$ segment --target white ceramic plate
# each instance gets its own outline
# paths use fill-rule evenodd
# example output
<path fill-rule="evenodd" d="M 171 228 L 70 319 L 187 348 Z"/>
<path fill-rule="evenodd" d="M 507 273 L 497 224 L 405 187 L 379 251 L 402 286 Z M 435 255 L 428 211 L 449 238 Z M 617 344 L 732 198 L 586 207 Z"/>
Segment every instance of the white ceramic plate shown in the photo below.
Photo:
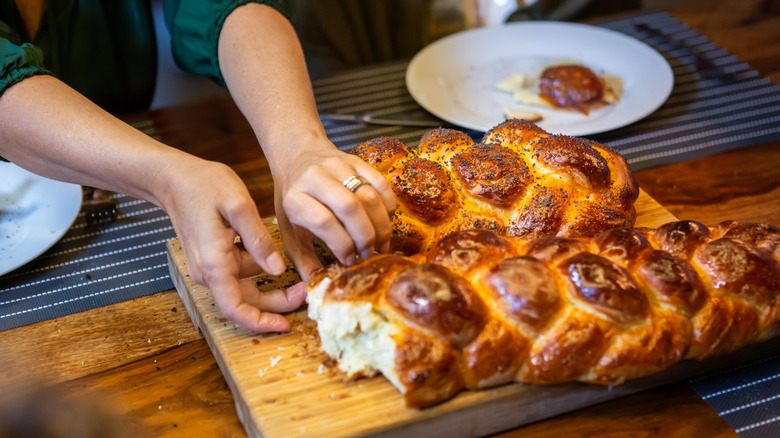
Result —
<path fill-rule="evenodd" d="M 23 265 L 39 256 L 57 242 L 71 226 L 79 212 L 82 199 L 81 186 L 48 179 L 29 172 L 11 163 L 0 162 L 0 276 Z"/>
<path fill-rule="evenodd" d="M 502 26 L 482 28 L 464 31 L 442 38 L 427 46 L 412 59 L 406 72 L 406 81 L 409 92 L 420 105 L 438 117 L 460 126 L 481 131 L 487 131 L 504 120 L 505 108 L 531 109 L 543 115 L 545 119 L 537 123 L 549 132 L 577 136 L 603 132 L 627 125 L 645 117 L 665 102 L 672 90 L 674 79 L 672 69 L 663 57 L 649 46 L 636 39 L 617 32 L 598 27 L 574 23 L 541 21 L 510 23 Z M 590 112 L 588 116 L 574 111 L 563 111 L 545 107 L 524 105 L 516 102 L 510 94 L 496 89 L 495 84 L 510 74 L 522 72 L 536 77 L 544 67 L 562 59 L 574 59 L 601 75 L 619 76 L 623 82 L 624 92 L 619 102 Z"/>

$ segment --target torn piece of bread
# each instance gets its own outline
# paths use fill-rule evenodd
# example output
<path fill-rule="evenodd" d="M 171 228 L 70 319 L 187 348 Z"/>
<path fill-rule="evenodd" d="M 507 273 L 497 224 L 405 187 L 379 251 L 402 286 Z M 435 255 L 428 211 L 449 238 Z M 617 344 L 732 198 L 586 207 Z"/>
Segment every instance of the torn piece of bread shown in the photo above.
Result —
<path fill-rule="evenodd" d="M 308 290 L 307 300 L 308 308 L 308 316 L 313 320 L 318 322 L 317 328 L 320 336 L 322 349 L 331 357 L 338 359 L 338 368 L 350 379 L 361 377 L 371 377 L 379 372 L 386 376 L 401 392 L 405 391 L 404 385 L 396 378 L 393 368 L 395 361 L 395 342 L 393 338 L 398 334 L 398 327 L 390 322 L 385 314 L 372 303 L 357 301 L 330 302 L 323 306 L 326 293 L 331 287 L 332 280 L 341 269 L 338 265 L 331 265 L 332 267 L 327 276 L 322 276 L 316 286 Z"/>

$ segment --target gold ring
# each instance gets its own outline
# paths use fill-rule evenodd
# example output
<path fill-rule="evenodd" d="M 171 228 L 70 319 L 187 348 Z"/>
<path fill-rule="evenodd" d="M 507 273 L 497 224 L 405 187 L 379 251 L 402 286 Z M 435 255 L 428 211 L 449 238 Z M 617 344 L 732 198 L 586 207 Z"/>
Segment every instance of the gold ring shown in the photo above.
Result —
<path fill-rule="evenodd" d="M 367 179 L 361 176 L 357 175 L 353 175 L 346 179 L 342 184 L 353 193 L 361 186 L 368 183 Z"/>

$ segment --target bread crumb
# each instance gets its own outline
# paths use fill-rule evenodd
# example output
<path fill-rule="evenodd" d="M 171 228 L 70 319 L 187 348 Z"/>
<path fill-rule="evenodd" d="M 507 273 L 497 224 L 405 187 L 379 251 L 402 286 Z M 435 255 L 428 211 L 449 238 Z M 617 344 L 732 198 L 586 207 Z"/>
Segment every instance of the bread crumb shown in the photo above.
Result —
<path fill-rule="evenodd" d="M 258 371 L 259 377 L 263 377 L 265 373 L 268 370 L 266 369 L 261 369 Z"/>
<path fill-rule="evenodd" d="M 282 360 L 282 355 L 275 357 L 269 359 L 271 363 L 271 367 L 275 367 L 278 363 L 278 362 Z"/>
<path fill-rule="evenodd" d="M 317 372 L 321 375 L 324 374 L 326 367 L 324 364 L 319 364 Z"/>
<path fill-rule="evenodd" d="M 306 374 L 302 372 L 298 372 L 295 374 L 299 377 L 304 377 L 305 375 Z"/>
<path fill-rule="evenodd" d="M 525 120 L 531 122 L 537 122 L 543 120 L 543 115 L 534 111 L 513 108 L 504 108 L 504 114 L 507 119 L 520 119 Z"/>

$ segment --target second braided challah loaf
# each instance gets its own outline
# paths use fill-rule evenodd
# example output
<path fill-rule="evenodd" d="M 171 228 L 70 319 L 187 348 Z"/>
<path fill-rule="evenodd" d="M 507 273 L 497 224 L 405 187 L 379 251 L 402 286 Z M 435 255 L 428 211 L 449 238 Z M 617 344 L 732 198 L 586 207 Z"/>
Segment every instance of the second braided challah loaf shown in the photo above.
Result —
<path fill-rule="evenodd" d="M 634 205 L 639 193 L 635 177 L 621 156 L 608 147 L 589 140 L 562 135 L 552 135 L 530 122 L 513 119 L 504 122 L 487 132 L 478 145 L 464 132 L 442 128 L 428 131 L 415 149 L 408 148 L 398 140 L 386 137 L 376 138 L 358 146 L 352 151 L 388 177 L 399 204 L 393 220 L 394 232 L 391 244 L 393 250 L 408 254 L 427 250 L 433 242 L 452 231 L 464 229 L 486 229 L 500 234 L 525 237 L 556 236 L 590 236 L 610 228 L 633 226 L 636 216 Z"/>
<path fill-rule="evenodd" d="M 402 392 L 408 405 L 418 407 L 446 400 L 464 388 L 480 389 L 515 381 L 538 384 L 578 381 L 612 384 L 654 373 L 685 359 L 704 359 L 776 335 L 780 330 L 780 230 L 769 225 L 725 222 L 712 229 L 691 220 L 665 224 L 657 229 L 611 229 L 591 238 L 544 237 L 532 239 L 505 237 L 484 230 L 459 231 L 442 238 L 429 252 L 409 257 L 378 255 L 349 268 L 334 264 L 320 271 L 308 284 L 309 316 L 316 321 L 323 348 L 348 375 L 368 375 L 379 371 Z"/>

